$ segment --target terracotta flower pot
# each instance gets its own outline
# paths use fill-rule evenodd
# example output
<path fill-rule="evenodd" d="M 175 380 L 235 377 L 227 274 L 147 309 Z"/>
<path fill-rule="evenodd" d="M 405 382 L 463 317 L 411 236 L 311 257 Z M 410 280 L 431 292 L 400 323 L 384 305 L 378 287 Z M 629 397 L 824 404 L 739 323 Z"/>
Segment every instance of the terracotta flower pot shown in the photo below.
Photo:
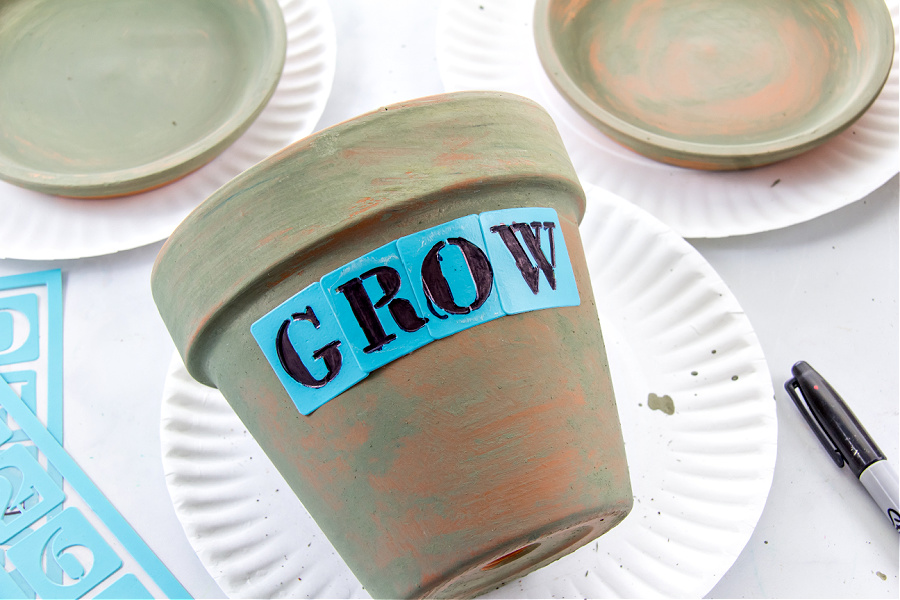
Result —
<path fill-rule="evenodd" d="M 604 533 L 627 516 L 633 501 L 608 365 L 578 230 L 585 198 L 551 118 L 532 101 L 504 93 L 443 94 L 390 106 L 329 128 L 298 142 L 251 168 L 215 193 L 185 220 L 163 247 L 151 276 L 154 298 L 190 373 L 199 381 L 218 387 L 364 586 L 374 597 L 471 597 L 557 559 Z"/>

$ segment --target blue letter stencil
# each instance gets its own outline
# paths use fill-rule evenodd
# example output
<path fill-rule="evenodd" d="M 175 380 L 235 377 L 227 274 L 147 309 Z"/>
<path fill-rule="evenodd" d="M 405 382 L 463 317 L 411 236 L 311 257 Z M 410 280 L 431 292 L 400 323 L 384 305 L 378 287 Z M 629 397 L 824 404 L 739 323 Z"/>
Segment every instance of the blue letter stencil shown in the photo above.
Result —
<path fill-rule="evenodd" d="M 499 287 L 500 301 L 507 314 L 512 314 L 554 307 L 575 306 L 581 303 L 574 274 L 555 210 L 544 208 L 520 208 L 495 211 L 481 214 L 480 219 L 490 258 L 497 277 L 503 283 Z"/>
<path fill-rule="evenodd" d="M 400 239 L 396 243 L 411 280 L 421 283 L 413 288 L 421 306 L 427 307 L 428 328 L 434 338 L 441 338 L 499 317 L 504 314 L 497 295 L 494 290 L 496 279 L 485 251 L 483 238 L 477 215 L 470 215 Z"/>
<path fill-rule="evenodd" d="M 551 208 L 518 208 L 466 216 L 395 240 L 327 274 L 254 322 L 250 331 L 295 405 L 306 416 L 366 377 L 371 372 L 427 344 L 472 327 L 511 314 L 580 304 L 580 297 L 557 213 Z"/>
<path fill-rule="evenodd" d="M 251 332 L 284 387 L 301 413 L 307 415 L 332 398 L 364 378 L 367 374 L 359 365 L 320 284 L 314 283 L 283 303 L 252 325 Z"/>
<path fill-rule="evenodd" d="M 392 242 L 324 276 L 321 280 L 321 285 L 362 369 L 370 372 L 432 341 L 411 283 L 396 247 L 396 243 Z"/>

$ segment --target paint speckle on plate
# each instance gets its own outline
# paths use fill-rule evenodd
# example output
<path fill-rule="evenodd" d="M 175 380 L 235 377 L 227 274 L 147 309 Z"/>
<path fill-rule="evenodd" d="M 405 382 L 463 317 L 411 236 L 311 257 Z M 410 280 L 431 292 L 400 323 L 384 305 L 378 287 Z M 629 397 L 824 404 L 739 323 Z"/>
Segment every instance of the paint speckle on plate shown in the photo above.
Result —
<path fill-rule="evenodd" d="M 651 392 L 648 396 L 648 405 L 651 410 L 659 410 L 666 414 L 671 415 L 675 412 L 674 400 L 668 395 L 659 396 Z"/>

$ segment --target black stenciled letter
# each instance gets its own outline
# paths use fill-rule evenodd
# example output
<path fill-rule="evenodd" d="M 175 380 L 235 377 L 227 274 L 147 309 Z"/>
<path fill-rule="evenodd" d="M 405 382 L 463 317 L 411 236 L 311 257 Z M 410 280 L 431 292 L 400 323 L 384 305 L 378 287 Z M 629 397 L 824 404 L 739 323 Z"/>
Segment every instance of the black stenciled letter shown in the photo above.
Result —
<path fill-rule="evenodd" d="M 458 315 L 467 314 L 481 307 L 486 301 L 491 293 L 493 281 L 493 270 L 485 253 L 477 246 L 465 238 L 448 238 L 447 242 L 459 248 L 462 254 L 475 287 L 475 300 L 469 305 L 464 307 L 456 304 L 449 284 L 440 267 L 440 252 L 446 245 L 443 240 L 433 246 L 424 259 L 421 269 L 424 291 L 429 302 L 430 311 L 440 318 L 447 318 L 436 313 L 431 305 L 436 305 L 448 313 Z"/>
<path fill-rule="evenodd" d="M 555 266 L 555 255 L 554 232 L 555 222 L 536 222 L 528 224 L 514 222 L 510 225 L 497 225 L 490 228 L 490 232 L 499 234 L 514 260 L 526 283 L 535 295 L 539 293 L 539 270 L 543 272 L 551 288 L 556 291 Z M 542 228 L 548 230 L 550 252 L 549 262 L 540 246 L 540 233 Z M 520 233 L 524 242 L 538 266 L 532 265 L 514 232 Z"/>
<path fill-rule="evenodd" d="M 426 324 L 427 320 L 418 316 L 409 300 L 395 297 L 400 289 L 402 281 L 398 272 L 391 267 L 381 266 L 372 269 L 338 286 L 336 290 L 345 296 L 356 319 L 363 331 L 369 344 L 362 350 L 366 353 L 371 353 L 381 349 L 388 343 L 396 338 L 396 334 L 387 334 L 375 310 L 386 305 L 396 324 L 405 332 L 415 332 Z M 373 304 L 363 284 L 363 280 L 374 276 L 383 291 L 383 297 Z"/>
<path fill-rule="evenodd" d="M 314 388 L 321 388 L 334 379 L 340 371 L 342 364 L 342 356 L 338 348 L 341 342 L 336 340 L 315 351 L 312 355 L 315 360 L 322 358 L 327 369 L 325 376 L 321 379 L 316 379 L 309 371 L 297 353 L 289 337 L 288 332 L 289 327 L 293 321 L 308 321 L 318 330 L 320 323 L 311 307 L 307 306 L 305 312 L 292 314 L 290 320 L 283 321 L 276 338 L 276 350 L 283 369 L 297 382 L 307 387 Z"/>

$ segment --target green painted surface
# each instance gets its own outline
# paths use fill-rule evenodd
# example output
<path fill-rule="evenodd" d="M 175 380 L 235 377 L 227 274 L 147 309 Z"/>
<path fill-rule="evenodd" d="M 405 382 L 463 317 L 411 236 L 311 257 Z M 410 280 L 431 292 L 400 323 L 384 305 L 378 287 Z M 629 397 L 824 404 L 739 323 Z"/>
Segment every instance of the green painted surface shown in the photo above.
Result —
<path fill-rule="evenodd" d="M 5 0 L 0 6 L 0 178 L 37 190 L 76 196 L 106 196 L 140 191 L 163 184 L 203 165 L 237 138 L 265 105 L 280 77 L 286 45 L 284 24 L 277 1 L 199 0 Z"/>
<path fill-rule="evenodd" d="M 459 93 L 428 98 L 388 107 L 303 139 L 227 184 L 192 214 L 166 243 L 155 265 L 152 284 L 156 304 L 193 375 L 218 387 L 368 591 L 376 597 L 469 596 L 552 561 L 603 533 L 629 513 L 633 497 L 603 341 L 577 225 L 584 212 L 584 196 L 551 118 L 531 101 L 500 93 Z M 578 282 L 582 305 L 507 316 L 433 342 L 385 366 L 306 417 L 299 414 L 250 334 L 251 323 L 326 273 L 396 238 L 467 215 L 524 205 L 556 208 Z M 490 562 L 535 542 L 538 548 L 488 570 Z"/>

